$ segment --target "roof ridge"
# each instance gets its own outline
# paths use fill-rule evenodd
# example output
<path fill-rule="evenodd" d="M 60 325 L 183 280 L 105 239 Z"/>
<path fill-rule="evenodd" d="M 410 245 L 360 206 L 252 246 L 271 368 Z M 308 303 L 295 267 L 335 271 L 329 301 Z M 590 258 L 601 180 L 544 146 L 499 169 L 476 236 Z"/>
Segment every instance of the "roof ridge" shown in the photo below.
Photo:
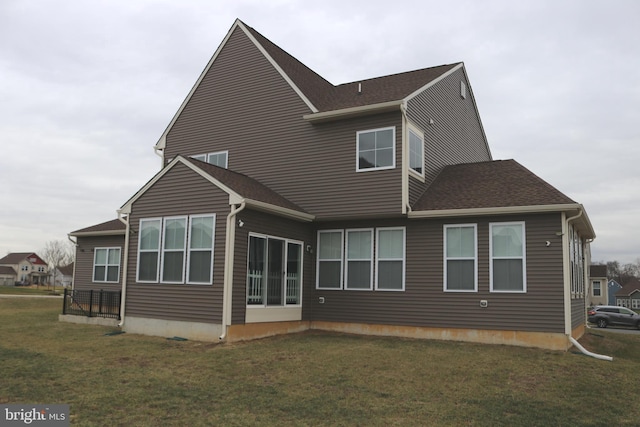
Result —
<path fill-rule="evenodd" d="M 362 79 L 358 79 L 350 82 L 346 82 L 335 86 L 337 88 L 352 84 L 363 83 L 392 77 L 405 75 L 424 71 L 428 70 L 432 70 L 443 67 L 447 67 L 456 66 L 463 63 L 462 61 L 448 64 L 442 64 L 434 66 L 405 71 L 374 77 Z"/>

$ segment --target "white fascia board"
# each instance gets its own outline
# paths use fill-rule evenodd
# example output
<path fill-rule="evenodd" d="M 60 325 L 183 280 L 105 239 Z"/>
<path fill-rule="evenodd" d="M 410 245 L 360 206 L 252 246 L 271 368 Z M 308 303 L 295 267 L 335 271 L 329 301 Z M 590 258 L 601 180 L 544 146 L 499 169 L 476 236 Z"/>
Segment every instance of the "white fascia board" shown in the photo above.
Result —
<path fill-rule="evenodd" d="M 399 110 L 403 104 L 403 100 L 396 100 L 387 102 L 347 108 L 304 115 L 302 119 L 312 122 L 328 121 L 340 118 L 352 117 L 374 113 Z"/>
<path fill-rule="evenodd" d="M 280 216 L 299 221 L 307 222 L 311 222 L 315 219 L 315 215 L 309 214 L 291 209 L 251 199 L 244 199 L 247 207 L 265 212 L 274 214 Z"/>
<path fill-rule="evenodd" d="M 260 43 L 256 40 L 248 29 L 244 25 L 241 21 L 237 20 L 236 23 L 244 32 L 245 34 L 254 44 L 264 56 L 285 80 L 298 95 L 309 108 L 314 113 L 319 111 L 299 88 L 295 84 L 290 78 L 271 56 L 267 52 Z"/>
<path fill-rule="evenodd" d="M 540 213 L 555 212 L 563 212 L 578 211 L 584 208 L 579 204 L 558 204 L 556 205 L 539 205 L 525 206 L 503 207 L 477 208 L 455 209 L 420 211 L 412 211 L 408 213 L 408 218 L 412 218 L 416 219 L 423 218 L 433 218 L 452 217 L 475 216 L 499 215 L 512 214 Z"/>

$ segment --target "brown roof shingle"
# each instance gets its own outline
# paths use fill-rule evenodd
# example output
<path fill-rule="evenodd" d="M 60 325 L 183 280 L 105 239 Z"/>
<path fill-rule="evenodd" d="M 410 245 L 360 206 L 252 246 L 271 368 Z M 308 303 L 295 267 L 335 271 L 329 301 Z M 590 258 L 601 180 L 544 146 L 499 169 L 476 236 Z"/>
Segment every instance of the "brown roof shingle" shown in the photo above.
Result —
<path fill-rule="evenodd" d="M 239 173 L 188 157 L 182 157 L 186 160 L 190 162 L 243 197 L 249 199 L 292 210 L 303 213 L 307 213 L 300 207 L 256 180 L 243 174 Z"/>
<path fill-rule="evenodd" d="M 413 211 L 424 211 L 462 209 L 508 207 L 574 204 L 574 201 L 515 161 L 511 160 L 496 161 L 462 164 L 444 167 L 434 181 L 412 207 Z"/>
<path fill-rule="evenodd" d="M 126 228 L 124 223 L 118 219 L 108 221 L 98 224 L 74 231 L 69 235 L 82 234 L 98 233 L 111 232 L 117 232 L 121 231 L 124 233 Z"/>
<path fill-rule="evenodd" d="M 449 64 L 352 82 L 335 86 L 288 53 L 262 35 L 254 29 L 243 23 L 255 38 L 285 73 L 320 112 L 400 100 L 404 98 L 461 63 Z M 362 92 L 358 94 L 358 84 L 361 84 Z"/>
<path fill-rule="evenodd" d="M 32 252 L 27 252 L 25 253 L 9 253 L 4 257 L 0 259 L 0 264 L 18 264 L 28 258 L 32 257 L 36 258 L 35 262 L 31 262 L 34 264 L 46 265 L 46 262 L 41 259 L 36 253 Z"/>

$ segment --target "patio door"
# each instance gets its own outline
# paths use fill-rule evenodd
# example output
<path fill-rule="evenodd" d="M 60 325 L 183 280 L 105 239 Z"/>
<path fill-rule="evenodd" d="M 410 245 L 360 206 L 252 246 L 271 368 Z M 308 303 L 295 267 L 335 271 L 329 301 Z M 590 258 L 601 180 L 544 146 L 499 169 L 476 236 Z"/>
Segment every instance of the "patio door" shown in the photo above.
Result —
<path fill-rule="evenodd" d="M 279 306 L 300 304 L 301 268 L 302 245 L 300 243 L 274 237 L 251 235 L 249 239 L 248 267 L 247 276 L 247 305 Z"/>

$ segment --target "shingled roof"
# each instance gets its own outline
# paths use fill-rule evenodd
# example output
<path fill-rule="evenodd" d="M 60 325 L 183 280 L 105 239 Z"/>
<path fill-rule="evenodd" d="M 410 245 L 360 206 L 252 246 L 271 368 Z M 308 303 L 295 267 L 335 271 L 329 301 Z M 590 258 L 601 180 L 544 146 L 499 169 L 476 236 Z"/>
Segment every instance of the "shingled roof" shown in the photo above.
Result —
<path fill-rule="evenodd" d="M 631 281 L 626 284 L 614 294 L 619 297 L 622 296 L 630 296 L 635 292 L 640 292 L 640 281 L 637 279 L 632 279 Z"/>
<path fill-rule="evenodd" d="M 110 235 L 125 234 L 125 224 L 118 219 L 108 221 L 81 229 L 74 231 L 69 234 L 70 236 L 87 235 Z"/>
<path fill-rule="evenodd" d="M 183 159 L 193 164 L 244 198 L 287 209 L 307 214 L 305 210 L 256 180 L 246 175 L 189 157 L 183 157 Z"/>
<path fill-rule="evenodd" d="M 242 23 L 271 57 L 320 112 L 389 102 L 403 99 L 461 63 L 449 64 L 352 82 L 335 86 L 329 82 L 251 27 Z M 357 92 L 360 86 L 361 92 Z"/>
<path fill-rule="evenodd" d="M 35 258 L 35 261 L 31 261 L 31 259 L 28 261 L 34 264 L 46 265 L 46 262 L 41 259 L 36 253 L 32 252 L 28 252 L 24 253 L 20 252 L 21 253 L 10 253 L 0 259 L 0 264 L 11 265 L 18 264 L 26 259 L 31 258 Z"/>
<path fill-rule="evenodd" d="M 445 166 L 434 181 L 412 207 L 413 211 L 427 211 L 486 208 L 517 207 L 547 205 L 577 205 L 577 203 L 537 176 L 514 160 L 494 161 Z"/>

